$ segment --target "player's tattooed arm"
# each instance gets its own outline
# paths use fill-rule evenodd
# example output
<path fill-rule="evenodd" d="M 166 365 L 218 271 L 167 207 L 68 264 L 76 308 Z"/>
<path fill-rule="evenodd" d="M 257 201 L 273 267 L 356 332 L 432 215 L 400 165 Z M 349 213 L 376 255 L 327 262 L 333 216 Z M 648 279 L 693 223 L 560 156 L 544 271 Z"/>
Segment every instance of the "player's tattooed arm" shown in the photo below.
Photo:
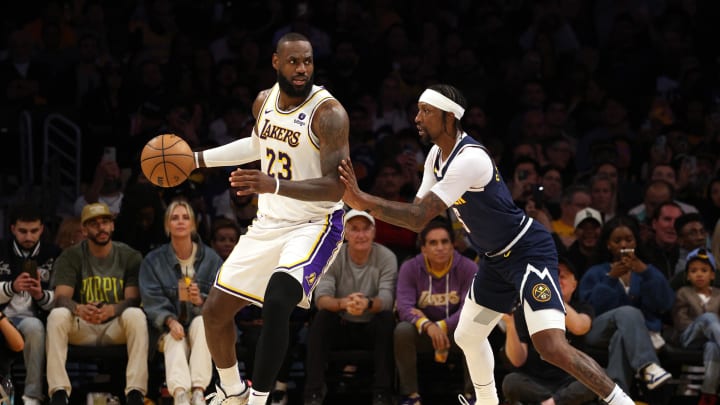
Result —
<path fill-rule="evenodd" d="M 280 181 L 280 195 L 306 201 L 337 201 L 341 199 L 344 191 L 344 184 L 340 181 L 337 168 L 341 161 L 349 155 L 348 135 L 349 131 L 349 120 L 346 111 L 337 100 L 329 100 L 320 106 L 313 117 L 312 128 L 319 140 L 322 177 L 300 181 Z"/>
<path fill-rule="evenodd" d="M 426 224 L 434 218 L 444 213 L 447 208 L 446 203 L 433 193 L 429 192 L 426 196 L 421 199 L 416 199 L 412 204 L 392 201 L 387 200 L 376 197 L 371 197 L 367 208 L 373 217 L 385 222 L 409 229 L 416 232 L 420 232 Z"/>

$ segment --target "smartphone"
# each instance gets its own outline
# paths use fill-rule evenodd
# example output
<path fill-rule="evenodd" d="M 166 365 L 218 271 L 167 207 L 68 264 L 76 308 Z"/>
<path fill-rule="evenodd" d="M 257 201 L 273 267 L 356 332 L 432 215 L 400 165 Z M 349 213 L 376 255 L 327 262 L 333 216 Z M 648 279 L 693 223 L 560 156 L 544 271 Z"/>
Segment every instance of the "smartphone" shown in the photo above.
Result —
<path fill-rule="evenodd" d="M 37 279 L 38 278 L 37 267 L 37 263 L 36 261 L 32 259 L 28 259 L 23 262 L 22 271 L 22 272 L 27 273 L 33 278 Z"/>
<path fill-rule="evenodd" d="M 620 249 L 620 253 L 621 257 L 631 256 L 634 255 L 634 248 L 627 248 L 625 249 Z"/>
<path fill-rule="evenodd" d="M 102 161 L 116 161 L 116 148 L 114 147 L 105 147 L 103 151 Z"/>
<path fill-rule="evenodd" d="M 540 209 L 544 208 L 544 187 L 541 185 L 536 185 L 533 187 L 533 191 L 532 193 L 535 204 L 536 209 Z"/>

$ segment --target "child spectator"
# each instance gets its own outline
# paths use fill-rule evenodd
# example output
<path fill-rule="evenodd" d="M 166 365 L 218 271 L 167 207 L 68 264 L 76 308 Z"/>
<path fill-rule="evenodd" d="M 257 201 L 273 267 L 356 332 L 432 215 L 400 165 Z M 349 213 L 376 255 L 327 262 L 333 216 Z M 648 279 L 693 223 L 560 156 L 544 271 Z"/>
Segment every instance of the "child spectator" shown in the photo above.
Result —
<path fill-rule="evenodd" d="M 717 389 L 720 378 L 720 332 L 720 321 L 718 317 L 720 310 L 720 290 L 712 286 L 715 276 L 716 263 L 712 254 L 702 247 L 689 253 L 687 257 L 686 272 L 688 281 L 691 285 L 682 287 L 677 291 L 675 303 L 672 312 L 675 331 L 678 335 L 678 340 L 682 347 L 690 349 L 703 349 L 703 355 L 705 371 L 701 388 L 701 395 L 698 405 L 714 405 L 717 401 Z"/>

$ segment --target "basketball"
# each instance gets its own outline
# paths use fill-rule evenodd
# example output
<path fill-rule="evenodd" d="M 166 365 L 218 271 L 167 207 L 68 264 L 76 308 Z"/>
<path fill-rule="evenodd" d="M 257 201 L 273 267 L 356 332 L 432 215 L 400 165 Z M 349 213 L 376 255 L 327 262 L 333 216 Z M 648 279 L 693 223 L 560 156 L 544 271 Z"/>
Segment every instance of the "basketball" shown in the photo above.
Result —
<path fill-rule="evenodd" d="M 167 188 L 177 186 L 186 180 L 195 167 L 194 155 L 189 145 L 180 137 L 173 134 L 163 134 L 155 137 L 146 143 L 141 153 L 140 163 L 142 171 L 149 181 L 158 186 Z"/>

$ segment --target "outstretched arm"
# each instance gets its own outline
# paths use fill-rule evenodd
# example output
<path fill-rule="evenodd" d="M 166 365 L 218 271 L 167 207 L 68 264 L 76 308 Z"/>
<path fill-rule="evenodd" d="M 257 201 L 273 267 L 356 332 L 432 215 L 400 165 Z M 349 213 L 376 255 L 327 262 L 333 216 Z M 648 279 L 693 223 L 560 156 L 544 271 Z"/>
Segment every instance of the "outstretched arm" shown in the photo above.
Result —
<path fill-rule="evenodd" d="M 416 198 L 413 204 L 387 200 L 367 193 L 360 190 L 349 158 L 343 160 L 338 168 L 340 178 L 345 185 L 344 201 L 353 208 L 361 210 L 367 210 L 377 219 L 418 232 L 431 220 L 444 212 L 448 206 L 440 198 L 431 191 L 425 194 L 422 199 Z"/>

